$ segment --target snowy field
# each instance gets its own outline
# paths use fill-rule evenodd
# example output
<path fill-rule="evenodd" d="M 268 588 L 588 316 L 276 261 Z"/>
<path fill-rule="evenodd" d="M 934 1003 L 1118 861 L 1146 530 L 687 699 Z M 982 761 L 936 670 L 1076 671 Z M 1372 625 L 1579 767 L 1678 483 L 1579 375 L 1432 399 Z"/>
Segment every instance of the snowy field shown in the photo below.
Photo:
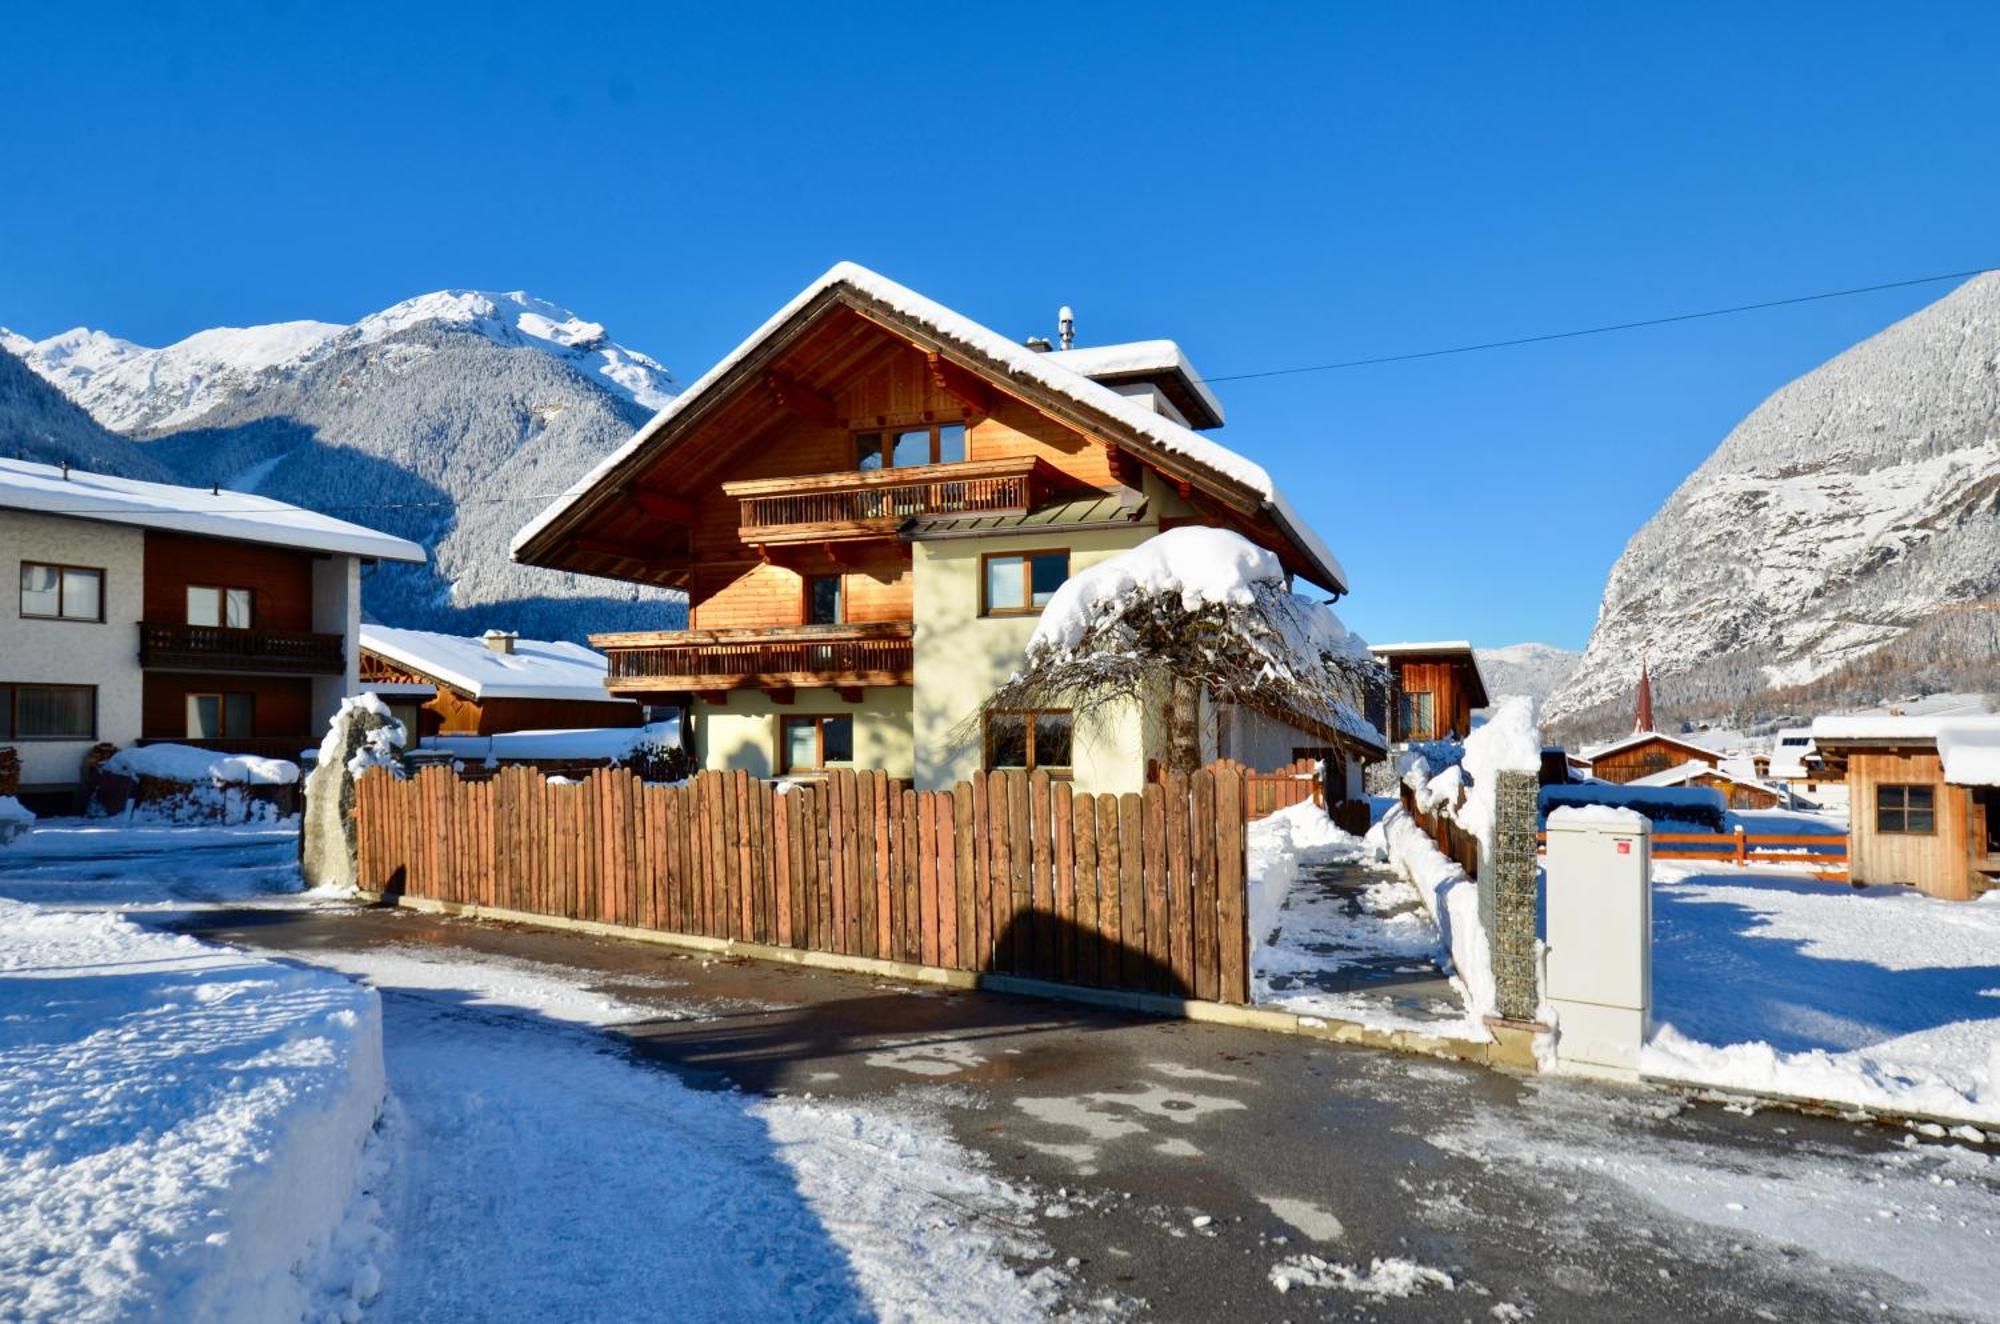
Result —
<path fill-rule="evenodd" d="M 1806 1096 L 1851 1105 L 2000 1124 L 2000 893 L 1977 902 L 1941 901 L 1901 887 L 1853 889 L 1782 869 L 1710 869 L 1655 863 L 1654 1030 L 1641 1062 L 1647 1074 L 1748 1091 Z"/>
<path fill-rule="evenodd" d="M 718 1014 L 718 1008 L 629 1003 L 589 989 L 593 976 L 557 967 L 493 960 L 446 960 L 418 946 L 324 954 L 324 966 L 276 962 L 139 926 L 208 905 L 336 905 L 300 891 L 292 834 L 241 828 L 111 829 L 56 821 L 0 855 L 0 938 L 0 1315 L 3 1319 L 591 1319 L 595 1318 L 1033 1320 L 1051 1311 L 1065 1281 L 1033 1230 L 1034 1197 L 999 1178 L 920 1107 L 704 1091 L 634 1057 L 603 1030 L 629 1021 Z"/>

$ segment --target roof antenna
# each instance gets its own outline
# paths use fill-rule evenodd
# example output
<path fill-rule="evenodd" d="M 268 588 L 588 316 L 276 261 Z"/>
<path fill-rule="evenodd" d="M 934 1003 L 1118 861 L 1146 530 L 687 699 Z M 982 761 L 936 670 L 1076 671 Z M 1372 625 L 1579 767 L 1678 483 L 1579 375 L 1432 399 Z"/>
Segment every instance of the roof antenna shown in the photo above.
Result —
<path fill-rule="evenodd" d="M 1073 348 L 1075 336 L 1074 315 L 1070 306 L 1065 305 L 1060 308 L 1058 313 L 1060 346 L 1062 350 L 1067 351 Z"/>

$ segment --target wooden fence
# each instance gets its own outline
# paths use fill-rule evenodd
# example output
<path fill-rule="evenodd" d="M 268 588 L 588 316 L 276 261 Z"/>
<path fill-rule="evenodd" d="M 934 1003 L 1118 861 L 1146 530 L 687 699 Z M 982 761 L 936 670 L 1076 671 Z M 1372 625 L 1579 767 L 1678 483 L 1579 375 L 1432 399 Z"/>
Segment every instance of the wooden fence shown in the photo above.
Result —
<path fill-rule="evenodd" d="M 742 773 L 707 772 L 680 784 L 648 784 L 622 768 L 600 770 L 579 781 L 550 780 L 531 768 L 508 767 L 477 783 L 435 767 L 404 780 L 373 770 L 357 784 L 359 879 L 364 890 L 720 939 L 1237 1003 L 1249 1001 L 1244 792 L 1238 771 L 1222 766 L 1149 784 L 1142 794 L 1082 795 L 1044 773 L 994 772 L 937 792 L 918 792 L 875 771 L 836 771 L 821 783 L 778 787 Z"/>
<path fill-rule="evenodd" d="M 1308 801 L 1324 807 L 1324 793 L 1316 760 L 1302 759 L 1273 771 L 1258 771 L 1234 759 L 1222 758 L 1207 766 L 1212 770 L 1231 769 L 1236 773 L 1241 785 L 1246 821 L 1256 821 L 1294 805 Z M 1158 760 L 1148 760 L 1147 776 L 1148 782 L 1162 782 L 1168 774 Z"/>
<path fill-rule="evenodd" d="M 1738 866 L 1772 864 L 1807 864 L 1815 866 L 1815 873 L 1821 878 L 1845 880 L 1849 871 L 1848 837 L 1834 834 L 1752 834 L 1740 831 L 1732 833 L 1655 833 L 1651 839 L 1654 859 L 1670 861 L 1706 860 L 1730 863 Z M 1538 838 L 1545 848 L 1546 832 Z"/>

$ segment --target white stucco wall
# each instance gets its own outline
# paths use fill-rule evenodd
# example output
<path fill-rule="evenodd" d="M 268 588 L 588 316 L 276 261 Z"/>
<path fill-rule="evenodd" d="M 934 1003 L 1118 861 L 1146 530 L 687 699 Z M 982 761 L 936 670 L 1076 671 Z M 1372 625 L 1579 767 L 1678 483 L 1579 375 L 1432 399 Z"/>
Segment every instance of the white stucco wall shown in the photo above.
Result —
<path fill-rule="evenodd" d="M 142 529 L 0 509 L 0 682 L 86 684 L 97 686 L 97 739 L 125 745 L 139 737 L 141 716 L 141 672 L 138 663 L 138 623 L 142 612 L 144 537 Z M 20 614 L 20 567 L 23 560 L 103 568 L 103 622 L 25 619 Z M 23 786 L 49 788 L 80 785 L 82 758 L 94 742 L 23 740 L 0 740 L 16 749 L 23 763 Z"/>
<path fill-rule="evenodd" d="M 323 736 L 343 696 L 358 693 L 359 632 L 361 592 L 359 559 L 351 556 L 333 555 L 316 558 L 313 564 L 313 631 L 321 633 L 337 633 L 343 635 L 345 667 L 341 676 L 315 676 L 312 681 L 311 733 Z"/>
<path fill-rule="evenodd" d="M 743 770 L 759 778 L 777 776 L 780 721 L 783 717 L 842 713 L 854 716 L 854 767 L 881 770 L 898 779 L 911 780 L 914 770 L 911 734 L 911 689 L 907 687 L 872 687 L 862 690 L 859 702 L 843 700 L 836 689 L 798 689 L 791 704 L 778 704 L 761 691 L 733 691 L 721 705 L 699 698 L 692 704 L 699 766 L 709 770 Z"/>

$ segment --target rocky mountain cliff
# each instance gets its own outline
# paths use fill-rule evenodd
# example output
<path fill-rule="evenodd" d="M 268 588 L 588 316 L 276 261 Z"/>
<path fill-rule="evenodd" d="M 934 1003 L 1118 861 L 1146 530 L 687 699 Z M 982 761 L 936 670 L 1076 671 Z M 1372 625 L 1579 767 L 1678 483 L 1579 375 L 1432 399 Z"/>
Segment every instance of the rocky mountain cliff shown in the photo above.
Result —
<path fill-rule="evenodd" d="M 1542 643 L 1526 642 L 1498 648 L 1477 648 L 1475 654 L 1490 697 L 1496 701 L 1505 696 L 1524 695 L 1541 702 L 1572 675 L 1582 656 L 1578 652 Z"/>
<path fill-rule="evenodd" d="M 33 459 L 62 460 L 137 476 L 256 492 L 416 539 L 434 553 L 430 566 L 377 566 L 364 585 L 364 609 L 375 618 L 398 625 L 473 632 L 497 625 L 534 637 L 577 638 L 591 630 L 676 627 L 685 617 L 677 595 L 513 565 L 505 553 L 513 532 L 671 398 L 671 378 L 653 359 L 610 341 L 603 327 L 529 295 L 447 291 L 404 302 L 346 327 L 312 321 L 206 331 L 163 349 L 150 349 L 84 328 L 36 342 L 0 330 L 0 342 L 102 424 L 71 409 L 92 431 L 49 433 L 22 404 L 8 405 L 4 369 L 0 369 L 0 443 Z"/>
<path fill-rule="evenodd" d="M 1656 696 L 1665 710 L 1711 711 L 1811 693 L 1828 702 L 1842 677 L 1864 677 L 1878 690 L 1920 682 L 1915 669 L 1869 665 L 1871 659 L 1912 653 L 1898 641 L 1985 638 L 1986 632 L 1946 621 L 2000 605 L 2000 274 L 1979 277 L 1781 389 L 1745 418 L 1633 538 L 1611 573 L 1582 665 L 1550 699 L 1544 717 L 1582 735 L 1625 716 L 1642 657 L 1650 662 Z M 1990 658 L 1984 660 L 1988 687 L 2000 688 Z"/>

